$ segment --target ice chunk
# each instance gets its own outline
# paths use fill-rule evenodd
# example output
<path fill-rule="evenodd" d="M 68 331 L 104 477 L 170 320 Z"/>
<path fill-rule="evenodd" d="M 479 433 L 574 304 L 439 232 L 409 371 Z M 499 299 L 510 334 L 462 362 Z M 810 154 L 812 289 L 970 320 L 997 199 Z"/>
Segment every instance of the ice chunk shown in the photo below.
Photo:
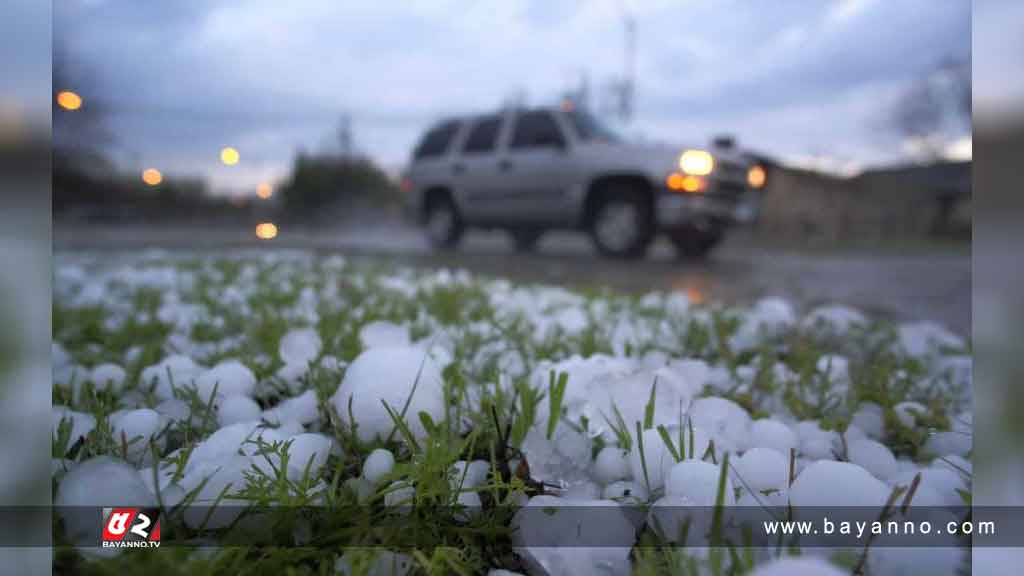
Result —
<path fill-rule="evenodd" d="M 916 357 L 922 357 L 936 354 L 944 350 L 962 351 L 965 347 L 965 343 L 963 339 L 937 323 L 928 321 L 901 324 L 897 329 L 898 345 L 905 354 Z"/>
<path fill-rule="evenodd" d="M 307 425 L 316 421 L 319 415 L 317 398 L 315 390 L 308 390 L 298 396 L 286 399 L 276 406 L 265 411 L 262 417 L 271 424 L 282 425 L 292 422 L 302 425 Z"/>
<path fill-rule="evenodd" d="M 745 448 L 749 440 L 751 419 L 747 411 L 733 401 L 716 397 L 706 397 L 695 400 L 690 410 L 689 415 L 694 425 L 709 434 L 715 441 L 716 452 L 719 456 L 725 451 L 734 452 Z"/>
<path fill-rule="evenodd" d="M 566 485 L 586 480 L 591 461 L 591 441 L 587 436 L 568 426 L 562 425 L 557 426 L 551 439 L 547 439 L 546 430 L 535 424 L 527 433 L 520 450 L 527 459 L 532 477 L 540 481 Z"/>
<path fill-rule="evenodd" d="M 881 439 L 884 435 L 884 413 L 882 407 L 874 403 L 866 402 L 860 404 L 856 412 L 852 415 L 851 424 L 856 426 L 861 430 L 869 437 L 875 439 Z"/>
<path fill-rule="evenodd" d="M 823 460 L 812 463 L 798 475 L 790 489 L 791 502 L 795 506 L 815 507 L 848 506 L 877 507 L 884 506 L 891 493 L 890 488 L 874 477 L 865 469 L 857 465 L 844 462 Z"/>
<path fill-rule="evenodd" d="M 377 485 L 382 479 L 393 471 L 395 464 L 395 459 L 393 454 L 387 449 L 379 448 L 372 451 L 366 459 L 363 465 L 362 476 L 370 482 Z"/>
<path fill-rule="evenodd" d="M 148 489 L 139 476 L 138 470 L 124 462 L 107 456 L 99 456 L 85 461 L 74 467 L 64 476 L 58 487 L 55 503 L 57 507 L 101 507 L 124 506 L 153 507 L 157 504 L 154 494 Z M 64 516 L 66 533 L 74 540 L 81 540 L 91 537 L 99 538 L 101 528 L 94 518 L 78 513 L 72 513 Z"/>
<path fill-rule="evenodd" d="M 753 422 L 751 426 L 750 439 L 748 446 L 752 448 L 770 448 L 784 455 L 787 459 L 791 449 L 799 448 L 799 439 L 789 426 L 779 421 L 772 419 L 760 419 Z"/>
<path fill-rule="evenodd" d="M 410 343 L 410 339 L 409 332 L 407 327 L 384 321 L 376 321 L 365 324 L 360 330 L 359 335 L 360 341 L 365 349 L 381 347 L 407 347 Z"/>
<path fill-rule="evenodd" d="M 607 446 L 599 452 L 593 466 L 592 475 L 595 480 L 602 485 L 607 485 L 617 480 L 629 479 L 630 475 L 629 451 L 616 447 Z"/>
<path fill-rule="evenodd" d="M 686 460 L 671 466 L 665 488 L 668 497 L 680 498 L 692 506 L 705 506 L 710 507 L 716 505 L 721 467 L 704 461 L 696 460 Z M 726 505 L 735 504 L 735 492 L 731 481 L 727 475 L 725 488 L 724 501 Z"/>
<path fill-rule="evenodd" d="M 852 308 L 840 305 L 829 305 L 816 308 L 805 317 L 801 323 L 804 328 L 826 335 L 843 335 L 853 328 L 867 325 L 867 318 L 859 311 Z"/>
<path fill-rule="evenodd" d="M 400 414 L 408 401 L 404 417 L 414 436 L 423 437 L 426 433 L 418 413 L 424 412 L 436 422 L 442 422 L 446 416 L 441 372 L 437 365 L 424 351 L 414 348 L 393 347 L 389 348 L 372 348 L 361 353 L 348 368 L 340 387 L 331 400 L 341 421 L 349 425 L 349 401 L 352 405 L 352 414 L 356 419 L 358 435 L 362 441 L 369 442 L 376 438 L 387 437 L 396 426 L 384 406 L 385 402 L 395 413 Z"/>
<path fill-rule="evenodd" d="M 199 375 L 195 382 L 195 386 L 201 400 L 207 403 L 216 389 L 216 394 L 220 397 L 226 397 L 232 395 L 240 395 L 251 396 L 255 388 L 256 380 L 252 371 L 238 360 L 226 360 Z"/>
<path fill-rule="evenodd" d="M 203 370 L 202 366 L 197 365 L 190 357 L 181 355 L 172 355 L 156 364 L 143 369 L 140 379 L 140 385 L 152 389 L 157 397 L 162 400 L 174 399 L 173 389 L 191 385 Z"/>
<path fill-rule="evenodd" d="M 848 444 L 847 449 L 847 457 L 850 462 L 864 468 L 877 478 L 884 481 L 897 473 L 898 467 L 894 456 L 888 448 L 880 443 L 869 439 L 861 439 Z"/>
<path fill-rule="evenodd" d="M 290 438 L 291 443 L 288 451 L 289 457 L 289 465 L 295 467 L 300 471 L 304 473 L 308 464 L 310 477 L 315 477 L 319 474 L 334 446 L 334 441 L 326 435 L 314 433 L 301 433 Z"/>
<path fill-rule="evenodd" d="M 108 390 L 115 394 L 120 392 L 123 387 L 126 374 L 124 369 L 116 364 L 106 363 L 95 366 L 92 370 L 90 378 L 97 390 Z"/>
<path fill-rule="evenodd" d="M 321 340 L 315 329 L 306 328 L 290 331 L 283 336 L 279 342 L 278 351 L 281 360 L 286 364 L 306 366 L 320 355 L 322 344 Z"/>
<path fill-rule="evenodd" d="M 759 493 L 763 491 L 774 490 L 783 490 L 787 488 L 789 476 L 789 458 L 774 449 L 766 448 L 752 448 L 734 461 L 734 473 L 740 477 L 736 484 Z"/>
<path fill-rule="evenodd" d="M 902 425 L 909 428 L 916 426 L 918 418 L 926 416 L 928 412 L 927 408 L 918 402 L 908 401 L 895 404 L 894 409 L 896 416 Z"/>
<path fill-rule="evenodd" d="M 90 414 L 75 411 L 63 406 L 53 406 L 52 411 L 52 434 L 56 438 L 58 434 L 60 424 L 62 420 L 68 421 L 70 426 L 70 436 L 65 450 L 69 449 L 81 438 L 88 435 L 96 426 L 96 418 Z"/>
<path fill-rule="evenodd" d="M 123 443 L 126 447 L 126 456 L 129 461 L 134 462 L 148 461 L 151 456 L 150 442 L 155 440 L 160 451 L 166 439 L 162 436 L 156 438 L 162 427 L 162 420 L 158 412 L 151 409 L 138 409 L 127 411 L 121 411 L 111 414 L 109 420 L 113 437 L 120 447 Z"/>
<path fill-rule="evenodd" d="M 259 420 L 261 414 L 261 410 L 258 404 L 252 399 L 247 396 L 239 395 L 233 395 L 222 398 L 217 404 L 217 416 L 218 422 L 222 427 L 240 422 Z"/>
<path fill-rule="evenodd" d="M 468 463 L 463 460 L 455 462 L 449 472 L 449 479 L 453 490 L 459 489 L 459 483 L 462 482 L 462 488 L 475 488 L 485 484 L 491 469 L 490 463 L 484 460 L 475 460 Z"/>

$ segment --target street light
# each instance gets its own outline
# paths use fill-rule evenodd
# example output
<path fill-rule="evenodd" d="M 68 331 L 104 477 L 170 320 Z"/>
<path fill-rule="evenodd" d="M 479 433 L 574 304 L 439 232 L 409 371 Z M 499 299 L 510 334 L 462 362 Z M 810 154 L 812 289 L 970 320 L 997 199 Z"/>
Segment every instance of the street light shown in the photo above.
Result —
<path fill-rule="evenodd" d="M 224 147 L 220 153 L 220 158 L 223 164 L 231 166 L 236 164 L 239 162 L 240 156 L 238 150 L 232 147 Z"/>
<path fill-rule="evenodd" d="M 155 186 L 159 185 L 162 181 L 162 176 L 161 172 L 154 168 L 150 168 L 143 171 L 142 175 L 142 179 L 144 183 L 150 186 Z"/>
<path fill-rule="evenodd" d="M 257 196 L 261 199 L 269 199 L 273 194 L 273 189 L 269 183 L 263 182 L 258 185 L 257 190 Z"/>
<path fill-rule="evenodd" d="M 70 91 L 62 91 L 57 94 L 56 100 L 58 105 L 65 110 L 74 111 L 80 109 L 83 103 L 82 98 L 77 93 Z"/>

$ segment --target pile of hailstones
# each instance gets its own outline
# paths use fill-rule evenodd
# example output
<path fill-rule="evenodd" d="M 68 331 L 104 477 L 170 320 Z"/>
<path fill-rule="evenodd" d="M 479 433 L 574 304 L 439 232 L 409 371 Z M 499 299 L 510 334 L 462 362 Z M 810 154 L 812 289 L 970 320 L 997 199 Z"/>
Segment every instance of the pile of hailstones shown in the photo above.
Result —
<path fill-rule="evenodd" d="M 625 422 L 643 421 L 652 383 L 658 380 L 653 425 L 667 427 L 673 439 L 681 431 L 695 449 L 678 463 L 655 428 L 645 430 L 629 451 L 619 447 L 613 430 L 606 426 L 584 432 L 560 423 L 549 440 L 546 410 L 541 409 L 521 448 L 535 480 L 561 487 L 552 494 L 521 498 L 523 507 L 650 505 L 650 518 L 657 517 L 659 507 L 714 506 L 721 474 L 717 464 L 693 457 L 713 450 L 732 454 L 725 505 L 754 506 L 761 504 L 807 506 L 882 506 L 897 485 L 906 487 L 920 475 L 914 505 L 960 505 L 960 490 L 969 489 L 971 422 L 969 396 L 950 417 L 954 429 L 932 434 L 923 450 L 931 458 L 919 462 L 897 457 L 880 441 L 886 434 L 881 407 L 862 403 L 843 433 L 823 429 L 817 421 L 795 421 L 781 400 L 764 408 L 773 416 L 755 420 L 737 403 L 705 392 L 750 386 L 754 368 L 741 367 L 737 375 L 702 361 L 654 354 L 638 358 L 600 355 L 538 364 L 531 373 L 532 385 L 546 391 L 551 371 L 567 373 L 562 421 L 599 423 L 616 410 Z M 265 410 L 254 400 L 262 385 L 247 366 L 234 359 L 203 367 L 186 355 L 172 355 L 142 371 L 141 379 L 158 402 L 146 408 L 138 391 L 124 391 L 123 408 L 107 416 L 112 436 L 139 439 L 120 453 L 77 462 L 55 458 L 54 475 L 59 482 L 56 505 L 156 505 L 173 506 L 194 491 L 196 504 L 213 504 L 221 493 L 245 486 L 245 473 L 255 467 L 271 473 L 270 464 L 252 441 L 290 441 L 290 476 L 307 466 L 314 476 L 320 476 L 329 455 L 341 453 L 339 443 L 321 431 L 321 410 L 314 390 L 293 389 L 294 395 Z M 347 366 L 325 352 L 314 329 L 293 329 L 280 342 L 281 370 L 294 384 L 305 368 L 318 364 L 345 371 L 330 405 L 344 424 L 355 414 L 361 440 L 369 442 L 393 433 L 393 421 L 383 407 L 409 405 L 407 414 L 428 413 L 436 422 L 446 418 L 441 372 L 452 352 L 435 338 L 411 343 L 406 326 L 373 321 L 359 332 L 365 350 Z M 622 547 L 572 547 L 574 533 L 547 534 L 559 547 L 533 547 L 521 543 L 517 550 L 532 574 L 630 573 L 630 544 L 641 527 L 624 515 L 603 515 L 601 531 L 621 535 Z M 756 344 L 756 336 L 798 327 L 824 329 L 836 337 L 868 321 L 856 310 L 839 306 L 821 307 L 799 321 L 787 301 L 766 298 L 745 311 L 733 347 Z M 901 353 L 922 359 L 932 376 L 951 374 L 959 394 L 971 386 L 970 356 L 940 354 L 939 349 L 964 348 L 964 341 L 933 323 L 899 325 L 896 344 Z M 201 400 L 214 402 L 219 428 L 193 447 L 179 480 L 174 476 L 181 447 L 165 454 L 159 433 L 169 421 L 189 419 L 191 413 L 174 386 L 191 387 Z M 905 549 L 878 547 L 867 557 L 870 574 L 953 573 L 963 560 L 956 549 Z M 416 488 L 398 481 L 382 485 L 395 466 L 395 454 L 378 448 L 363 461 L 362 474 L 345 482 L 363 500 L 386 488 L 385 506 L 396 506 L 412 499 Z M 55 343 L 53 353 L 56 386 L 88 381 L 119 392 L 124 386 L 125 370 L 111 363 L 84 369 Z M 821 552 L 807 550 L 800 558 L 764 559 L 756 575 L 842 574 Z M 458 503 L 472 508 L 481 504 L 475 489 L 487 482 L 490 463 L 459 461 L 452 468 L 452 481 L 462 483 Z M 70 423 L 72 440 L 87 436 L 97 425 L 94 415 L 57 405 L 53 409 L 55 435 L 61 420 Z M 837 396 L 850 386 L 847 359 L 834 355 L 823 358 L 818 370 L 827 371 Z M 412 564 L 409 556 L 384 552 L 378 559 L 378 573 L 404 572 Z M 924 406 L 910 400 L 895 407 L 902 424 L 912 426 Z M 533 515 L 516 517 L 518 533 L 543 533 L 545 526 Z M 233 520 L 232 513 L 209 517 L 184 517 L 187 523 L 212 527 Z M 675 516 L 657 518 L 671 542 Z M 419 417 L 407 421 L 414 436 L 426 434 Z M 781 363 L 775 367 L 776 379 L 794 378 Z M 602 435 L 605 446 L 592 458 L 593 441 Z M 155 440 L 162 460 L 154 463 L 149 441 Z M 795 480 L 790 484 L 790 451 L 795 451 Z M 69 532 L 94 530 L 94 526 L 69 526 Z M 337 569 L 348 572 L 347 558 L 340 557 Z M 681 414 L 689 425 L 680 430 Z M 500 307 L 500 290 L 493 301 Z"/>

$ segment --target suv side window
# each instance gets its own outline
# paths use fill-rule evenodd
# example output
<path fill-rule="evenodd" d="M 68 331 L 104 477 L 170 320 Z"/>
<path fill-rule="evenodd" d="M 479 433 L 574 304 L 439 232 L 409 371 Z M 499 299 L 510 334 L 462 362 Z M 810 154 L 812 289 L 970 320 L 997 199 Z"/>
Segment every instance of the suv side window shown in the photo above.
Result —
<path fill-rule="evenodd" d="M 537 148 L 561 148 L 565 146 L 565 140 L 558 126 L 550 113 L 543 111 L 532 111 L 520 114 L 517 119 L 509 146 L 512 149 Z"/>
<path fill-rule="evenodd" d="M 448 121 L 428 131 L 414 151 L 414 159 L 418 160 L 431 157 L 435 157 L 443 155 L 451 143 L 458 129 L 458 123 L 455 121 Z"/>
<path fill-rule="evenodd" d="M 480 120 L 474 125 L 469 133 L 464 147 L 463 152 L 468 154 L 473 153 L 486 153 L 494 150 L 501 125 L 501 118 L 497 116 L 489 116 Z"/>

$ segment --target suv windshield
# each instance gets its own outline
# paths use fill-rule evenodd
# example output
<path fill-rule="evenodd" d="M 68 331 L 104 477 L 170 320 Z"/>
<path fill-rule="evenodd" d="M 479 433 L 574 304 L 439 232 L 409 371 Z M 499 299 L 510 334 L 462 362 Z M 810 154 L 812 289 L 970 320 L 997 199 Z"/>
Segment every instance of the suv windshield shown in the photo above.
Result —
<path fill-rule="evenodd" d="M 574 111 L 565 114 L 573 126 L 580 140 L 587 141 L 610 142 L 618 142 L 622 141 L 622 137 L 590 114 L 582 111 Z"/>

